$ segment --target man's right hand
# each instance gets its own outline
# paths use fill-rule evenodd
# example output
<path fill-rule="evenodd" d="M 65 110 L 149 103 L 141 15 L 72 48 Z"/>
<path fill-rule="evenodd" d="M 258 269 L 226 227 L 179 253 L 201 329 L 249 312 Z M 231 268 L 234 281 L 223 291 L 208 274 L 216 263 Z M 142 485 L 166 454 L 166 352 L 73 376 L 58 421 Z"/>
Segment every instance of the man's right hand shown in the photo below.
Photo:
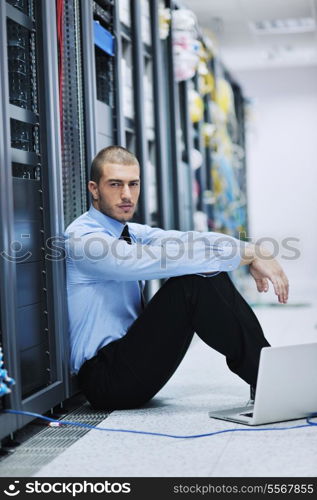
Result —
<path fill-rule="evenodd" d="M 274 290 L 280 303 L 286 303 L 288 299 L 289 289 L 289 284 L 288 279 L 281 266 L 277 260 L 272 255 L 269 251 L 261 247 L 253 245 L 249 245 L 247 250 L 241 261 L 241 265 L 249 264 L 250 273 L 255 280 L 259 292 L 268 291 L 269 287 L 269 280 L 273 284 Z"/>

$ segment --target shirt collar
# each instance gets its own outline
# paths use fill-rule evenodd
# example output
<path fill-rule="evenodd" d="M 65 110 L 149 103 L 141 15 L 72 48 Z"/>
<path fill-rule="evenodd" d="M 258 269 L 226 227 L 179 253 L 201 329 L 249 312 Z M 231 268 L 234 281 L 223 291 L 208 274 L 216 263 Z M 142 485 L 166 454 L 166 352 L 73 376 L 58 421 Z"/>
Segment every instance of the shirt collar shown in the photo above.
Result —
<path fill-rule="evenodd" d="M 104 227 L 112 232 L 113 236 L 120 237 L 124 227 L 127 224 L 124 224 L 117 220 L 104 214 L 98 210 L 91 204 L 91 205 L 88 212 L 90 216 Z"/>

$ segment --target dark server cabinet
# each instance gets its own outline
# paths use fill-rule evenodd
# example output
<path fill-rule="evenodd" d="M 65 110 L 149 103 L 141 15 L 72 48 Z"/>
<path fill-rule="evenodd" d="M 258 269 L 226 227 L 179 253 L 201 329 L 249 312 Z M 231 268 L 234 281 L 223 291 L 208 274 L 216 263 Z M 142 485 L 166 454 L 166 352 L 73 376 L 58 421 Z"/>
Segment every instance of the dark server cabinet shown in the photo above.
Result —
<path fill-rule="evenodd" d="M 205 172 L 203 176 L 205 183 L 205 188 L 206 188 L 204 201 L 203 199 L 201 203 L 205 210 L 207 217 L 207 223 L 210 230 L 214 230 L 214 216 L 213 203 L 214 205 L 213 188 L 212 175 L 211 171 L 212 167 L 212 150 L 210 142 L 208 140 L 204 148 Z M 212 115 L 210 107 L 211 101 L 211 93 L 204 96 L 204 121 L 207 123 L 212 123 Z M 209 72 L 214 76 L 214 58 L 211 58 L 207 65 Z"/>
<path fill-rule="evenodd" d="M 166 68 L 166 60 L 159 34 L 159 2 L 146 0 L 116 0 L 115 5 L 115 23 L 117 71 L 115 85 L 117 107 L 116 111 L 117 119 L 117 138 L 119 143 L 135 153 L 140 163 L 141 173 L 141 193 L 137 212 L 135 216 L 135 221 L 167 229 L 173 227 L 173 203 L 169 193 L 172 184 L 169 171 L 167 129 L 166 124 L 169 120 L 169 109 L 164 87 L 165 83 L 163 73 Z M 146 296 L 148 300 L 157 289 L 159 285 L 157 279 L 147 283 Z"/>
<path fill-rule="evenodd" d="M 165 48 L 167 68 L 166 74 L 167 78 L 167 86 L 166 90 L 168 101 L 168 112 L 167 117 L 170 122 L 169 133 L 169 160 L 172 166 L 171 177 L 173 189 L 172 194 L 173 200 L 174 222 L 174 227 L 179 230 L 186 231 L 193 229 L 193 198 L 192 193 L 193 177 L 191 167 L 190 151 L 193 140 L 189 122 L 188 109 L 188 100 L 187 96 L 188 88 L 188 82 L 184 81 L 179 83 L 175 81 L 174 70 L 173 41 L 173 16 L 172 16 L 170 33 L 165 43 Z M 178 8 L 178 2 L 171 0 L 166 0 L 164 5 L 172 11 Z"/>
<path fill-rule="evenodd" d="M 89 208 L 90 200 L 87 185 L 89 179 L 91 161 L 99 150 L 117 142 L 120 126 L 120 118 L 117 114 L 117 97 L 114 83 L 117 71 L 114 29 L 114 0 L 59 0 L 57 7 L 57 23 L 59 27 L 58 44 L 59 55 L 61 118 L 63 189 L 64 221 L 65 227 Z M 77 377 L 68 375 L 68 396 L 78 392 Z"/>
<path fill-rule="evenodd" d="M 94 55 L 93 60 L 95 67 L 94 72 L 95 76 L 94 80 L 96 89 L 95 102 L 96 128 L 96 147 L 97 151 L 114 143 L 115 139 L 117 126 L 116 119 L 115 96 L 115 50 L 114 23 L 114 2 L 110 0 L 97 0 L 92 2 L 93 18 L 93 49 Z"/>
<path fill-rule="evenodd" d="M 183 195 L 181 198 L 182 208 L 182 230 L 188 231 L 193 229 L 194 225 L 193 216 L 194 209 L 193 202 L 193 193 L 194 177 L 191 162 L 191 151 L 193 147 L 193 129 L 190 122 L 188 101 L 189 81 L 183 81 L 178 84 L 179 105 L 181 140 L 179 140 L 179 145 L 181 156 L 181 169 L 179 181 L 181 184 L 180 188 Z"/>
<path fill-rule="evenodd" d="M 116 0 L 114 4 L 115 10 L 115 32 L 116 52 L 115 57 L 117 69 L 115 84 L 117 127 L 117 139 L 119 143 L 135 153 L 140 161 L 142 189 L 138 209 L 136 216 L 136 221 L 166 228 L 173 227 L 173 210 L 172 199 L 169 199 L 169 190 L 172 185 L 169 169 L 168 154 L 168 135 L 167 124 L 169 120 L 169 104 L 166 98 L 164 74 L 166 67 L 166 58 L 159 35 L 159 0 Z"/>
<path fill-rule="evenodd" d="M 64 222 L 65 228 L 87 209 L 87 191 L 86 187 L 87 173 L 86 143 L 85 136 L 84 88 L 83 81 L 83 49 L 81 35 L 81 15 L 79 5 L 79 0 L 58 0 L 57 6 L 58 48 L 59 70 L 58 80 L 59 92 L 59 102 L 60 108 L 59 121 L 61 133 L 62 170 Z"/>
<path fill-rule="evenodd" d="M 237 119 L 236 143 L 239 149 L 239 155 L 241 163 L 241 168 L 239 169 L 239 173 L 237 177 L 239 188 L 242 195 L 242 201 L 240 205 L 241 221 L 240 233 L 239 235 L 241 239 L 247 239 L 249 234 L 248 213 L 247 181 L 246 147 L 245 132 L 245 99 L 243 95 L 242 90 L 238 83 L 231 79 L 231 83 L 234 96 L 235 108 Z"/>
<path fill-rule="evenodd" d="M 0 213 L 1 217 L 0 232 L 0 244 L 1 248 L 0 269 L 0 281 L 1 285 L 0 292 L 0 343 L 3 349 L 5 367 L 11 376 L 15 375 L 17 364 L 15 320 L 15 316 L 12 312 L 12 303 L 14 299 L 14 290 L 11 285 L 14 279 L 14 267 L 3 256 L 10 253 L 10 243 L 13 239 L 14 230 L 13 225 L 13 210 L 8 208 L 13 206 L 10 178 L 7 174 L 7 166 L 10 165 L 10 158 L 9 154 L 10 146 L 9 118 L 7 112 L 8 80 L 0 77 L 0 135 L 1 139 L 0 156 Z M 0 413 L 0 440 L 18 428 L 18 416 Z M 5 14 L 6 6 L 4 2 L 0 6 L 0 27 L 1 47 L 6 47 L 7 43 L 6 32 L 6 18 Z M 10 395 L 0 398 L 0 409 L 9 408 L 17 408 L 19 403 L 15 389 Z M 1 75 L 7 75 L 8 71 L 8 65 L 7 58 L 0 56 L 0 69 Z M 9 336 L 7 332 L 11 332 Z"/>
<path fill-rule="evenodd" d="M 166 52 L 166 42 L 160 39 L 159 26 L 159 7 L 160 5 L 158 0 L 153 0 L 149 2 L 150 6 L 150 12 L 152 43 L 153 92 L 154 118 L 155 142 L 155 162 L 157 166 L 158 206 L 158 225 L 165 229 L 171 229 L 175 228 L 174 220 L 173 201 L 173 185 L 172 166 L 169 160 L 169 131 L 168 105 L 167 94 L 165 90 L 168 68 Z"/>
<path fill-rule="evenodd" d="M 115 82 L 120 78 L 119 63 L 117 59 L 118 48 L 115 36 L 115 0 L 80 0 L 82 47 L 84 94 L 85 128 L 87 168 L 87 179 L 88 181 L 91 161 L 99 150 L 113 144 L 120 144 L 121 124 L 119 97 Z"/>
<path fill-rule="evenodd" d="M 115 59 L 115 45 L 113 31 L 113 0 L 58 0 L 57 6 L 60 106 L 60 122 L 62 141 L 63 201 L 64 213 L 64 222 L 65 228 L 77 217 L 87 210 L 90 200 L 88 195 L 87 184 L 89 179 L 91 162 L 97 151 L 114 143 L 116 132 L 115 101 L 114 91 Z"/>
<path fill-rule="evenodd" d="M 61 211 L 59 164 L 59 136 L 55 10 L 53 5 L 43 1 L 25 0 L 9 0 L 1 3 L 1 62 L 2 107 L 1 126 L 4 132 L 1 136 L 1 218 L 2 222 L 1 285 L 2 339 L 8 368 L 17 383 L 11 396 L 0 402 L 7 408 L 29 411 L 44 412 L 66 398 L 64 381 L 67 367 L 67 339 L 65 335 L 65 314 L 63 260 L 61 241 Z M 16 420 L 16 426 L 23 426 L 30 418 L 19 416 Z M 1 437 L 7 434 L 7 427 L 1 425 Z M 0 420 L 8 416 L 1 414 Z"/>
<path fill-rule="evenodd" d="M 115 84 L 115 91 L 117 95 L 117 113 L 120 117 L 118 121 L 119 126 L 117 138 L 118 144 L 125 147 L 136 155 L 140 163 L 142 188 L 137 211 L 135 217 L 135 222 L 150 223 L 150 218 L 147 190 L 142 187 L 147 186 L 148 172 L 147 167 L 148 153 L 145 135 L 144 99 L 144 83 L 143 79 L 144 69 L 143 46 L 142 42 L 140 1 L 118 0 L 115 3 L 115 12 L 116 56 L 117 72 Z"/>

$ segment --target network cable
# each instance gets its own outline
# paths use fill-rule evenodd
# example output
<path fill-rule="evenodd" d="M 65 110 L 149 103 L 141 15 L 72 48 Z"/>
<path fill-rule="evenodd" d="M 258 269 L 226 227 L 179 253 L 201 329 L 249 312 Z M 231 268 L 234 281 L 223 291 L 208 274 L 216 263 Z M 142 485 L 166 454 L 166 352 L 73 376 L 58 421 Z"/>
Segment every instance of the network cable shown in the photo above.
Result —
<path fill-rule="evenodd" d="M 226 429 L 209 433 L 189 435 L 177 435 L 162 433 L 128 429 L 119 429 L 99 427 L 83 423 L 64 420 L 58 420 L 35 413 L 31 412 L 8 409 L 9 410 L 2 410 L 2 412 L 6 413 L 30 416 L 44 420 L 49 422 L 50 427 L 74 426 L 93 430 L 91 429 L 108 432 L 114 432 L 138 434 L 179 439 L 192 439 L 212 436 L 232 432 L 249 432 L 272 431 L 280 431 L 317 426 L 317 422 L 312 422 L 311 419 L 317 417 L 317 414 L 313 414 L 306 418 L 306 424 L 284 427 L 249 428 L 236 428 Z"/>
<path fill-rule="evenodd" d="M 8 376 L 8 372 L 7 371 L 4 367 L 3 354 L 2 346 L 0 344 L 0 397 L 1 397 L 10 393 L 11 393 L 11 386 L 15 385 L 15 380 L 12 378 Z"/>

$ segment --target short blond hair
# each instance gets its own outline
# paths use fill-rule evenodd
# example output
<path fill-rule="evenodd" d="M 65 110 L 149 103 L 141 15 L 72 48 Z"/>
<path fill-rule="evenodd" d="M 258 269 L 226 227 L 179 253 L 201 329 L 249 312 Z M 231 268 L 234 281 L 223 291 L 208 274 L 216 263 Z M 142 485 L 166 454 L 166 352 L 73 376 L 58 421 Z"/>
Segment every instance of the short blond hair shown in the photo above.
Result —
<path fill-rule="evenodd" d="M 90 174 L 90 180 L 96 182 L 98 185 L 102 176 L 102 167 L 106 164 L 135 165 L 139 165 L 138 160 L 135 155 L 123 147 L 114 145 L 101 149 L 97 154 L 93 160 L 91 165 Z"/>

